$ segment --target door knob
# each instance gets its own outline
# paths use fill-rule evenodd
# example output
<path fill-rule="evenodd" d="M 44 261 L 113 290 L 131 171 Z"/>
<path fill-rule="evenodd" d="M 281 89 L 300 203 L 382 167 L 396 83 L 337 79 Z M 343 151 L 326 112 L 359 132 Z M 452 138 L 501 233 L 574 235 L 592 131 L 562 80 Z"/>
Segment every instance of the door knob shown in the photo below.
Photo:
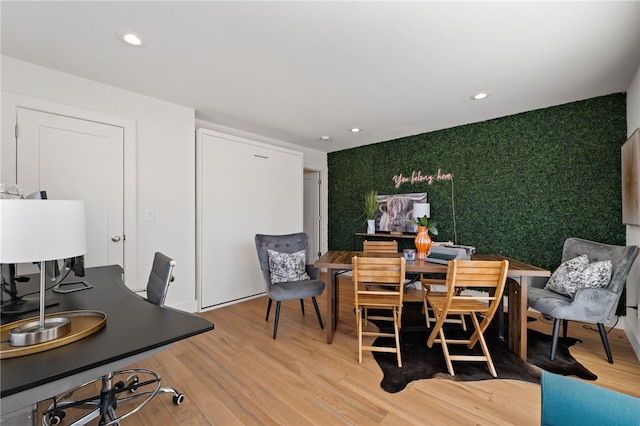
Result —
<path fill-rule="evenodd" d="M 112 236 L 111 239 L 113 242 L 119 242 L 121 239 L 121 237 L 116 235 L 117 236 Z"/>

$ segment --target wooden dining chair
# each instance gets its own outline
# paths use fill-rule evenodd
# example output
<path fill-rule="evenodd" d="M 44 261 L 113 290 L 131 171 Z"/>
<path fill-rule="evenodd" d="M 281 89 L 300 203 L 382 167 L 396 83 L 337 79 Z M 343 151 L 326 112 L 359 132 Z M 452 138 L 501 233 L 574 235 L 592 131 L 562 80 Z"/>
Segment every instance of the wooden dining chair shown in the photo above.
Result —
<path fill-rule="evenodd" d="M 363 252 L 368 253 L 398 253 L 398 244 L 396 240 L 386 241 L 381 241 L 363 240 Z"/>
<path fill-rule="evenodd" d="M 447 291 L 435 291 L 436 286 L 442 287 L 446 286 L 446 279 L 425 278 L 424 275 L 421 280 L 423 307 L 423 311 L 425 318 L 427 328 L 430 328 L 432 320 L 435 322 L 435 318 L 432 319 L 430 314 L 431 309 L 426 299 L 429 297 L 433 299 L 439 297 L 445 298 L 447 295 Z M 466 323 L 464 319 L 464 315 L 460 314 L 454 318 L 449 317 L 444 320 L 447 323 L 455 323 L 460 324 L 463 330 L 467 331 Z M 459 287 L 455 289 L 456 296 L 459 296 L 464 288 Z"/>
<path fill-rule="evenodd" d="M 381 254 L 388 253 L 392 253 L 397 254 L 399 249 L 398 248 L 398 244 L 396 240 L 388 241 L 381 241 L 363 240 L 363 251 L 365 256 L 371 253 Z M 364 309 L 364 314 L 365 324 L 369 318 L 366 309 Z M 371 290 L 371 285 L 368 285 L 366 289 Z M 391 318 L 382 318 L 382 320 L 391 320 Z M 401 316 L 402 306 L 400 310 L 400 314 Z M 406 285 L 406 279 L 405 282 Z"/>
<path fill-rule="evenodd" d="M 507 260 L 499 261 L 493 261 L 451 260 L 448 265 L 446 282 L 447 288 L 447 293 L 445 297 L 427 295 L 427 301 L 432 308 L 435 316 L 436 322 L 427 341 L 427 345 L 430 349 L 435 341 L 441 344 L 448 370 L 450 375 L 456 375 L 451 361 L 485 361 L 492 376 L 498 377 L 484 337 L 484 332 L 491 321 L 498 308 L 504 290 L 509 264 Z M 447 339 L 443 326 L 448 314 L 457 314 L 469 316 L 474 327 L 474 331 L 468 339 Z M 450 355 L 448 344 L 460 345 L 464 344 L 472 350 L 476 343 L 480 344 L 483 355 Z M 459 287 L 476 290 L 473 295 L 461 294 L 457 295 L 455 289 Z"/>
<path fill-rule="evenodd" d="M 362 350 L 396 353 L 398 366 L 402 367 L 400 344 L 400 327 L 401 309 L 403 302 L 403 290 L 406 267 L 406 260 L 402 257 L 385 258 L 381 257 L 360 257 L 356 256 L 352 258 L 357 332 L 358 338 L 359 363 L 362 363 Z M 393 333 L 380 330 L 374 331 L 364 331 L 365 322 L 364 315 L 365 309 L 378 309 L 390 311 L 393 324 Z M 372 337 L 390 337 L 395 338 L 395 347 L 385 347 L 363 344 L 363 336 Z M 381 316 L 369 316 L 369 319 L 386 318 Z M 366 287 L 372 284 L 376 286 L 372 290 Z"/>

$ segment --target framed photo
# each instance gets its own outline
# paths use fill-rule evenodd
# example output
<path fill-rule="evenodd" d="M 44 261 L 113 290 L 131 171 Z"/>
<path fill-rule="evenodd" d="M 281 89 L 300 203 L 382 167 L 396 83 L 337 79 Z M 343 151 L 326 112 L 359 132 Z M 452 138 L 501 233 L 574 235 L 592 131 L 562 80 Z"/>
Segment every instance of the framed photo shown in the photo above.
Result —
<path fill-rule="evenodd" d="M 408 194 L 378 195 L 378 212 L 375 219 L 376 227 L 376 231 L 394 233 L 417 233 L 417 226 L 411 222 L 414 203 L 427 203 L 427 193 L 411 193 Z"/>
<path fill-rule="evenodd" d="M 622 224 L 640 225 L 640 127 L 632 135 L 623 145 L 621 149 L 622 171 Z"/>

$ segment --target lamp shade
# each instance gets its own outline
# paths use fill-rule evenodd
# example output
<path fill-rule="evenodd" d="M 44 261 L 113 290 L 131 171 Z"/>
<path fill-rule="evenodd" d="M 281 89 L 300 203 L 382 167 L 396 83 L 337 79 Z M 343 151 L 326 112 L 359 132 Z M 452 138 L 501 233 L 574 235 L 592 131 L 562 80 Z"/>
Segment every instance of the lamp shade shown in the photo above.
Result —
<path fill-rule="evenodd" d="M 69 258 L 86 254 L 86 236 L 84 206 L 84 201 L 60 200 L 40 200 L 0 199 L 0 263 L 10 263 L 37 262 Z"/>
<path fill-rule="evenodd" d="M 425 216 L 430 217 L 430 204 L 428 203 L 414 203 L 413 206 L 413 218 L 421 218 Z"/>

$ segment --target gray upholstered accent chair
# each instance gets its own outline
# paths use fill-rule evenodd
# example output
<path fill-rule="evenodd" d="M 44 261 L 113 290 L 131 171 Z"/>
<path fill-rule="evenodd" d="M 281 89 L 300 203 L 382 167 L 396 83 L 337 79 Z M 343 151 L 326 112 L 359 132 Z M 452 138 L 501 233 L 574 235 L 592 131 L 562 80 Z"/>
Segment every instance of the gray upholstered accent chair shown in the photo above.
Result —
<path fill-rule="evenodd" d="M 266 285 L 266 291 L 269 296 L 266 317 L 268 322 L 272 301 L 276 300 L 276 308 L 273 333 L 273 339 L 276 338 L 280 309 L 282 301 L 299 299 L 304 316 L 304 299 L 311 297 L 321 329 L 323 329 L 322 319 L 317 304 L 316 297 L 324 291 L 325 282 L 320 279 L 320 270 L 309 264 L 309 246 L 307 233 L 301 233 L 282 235 L 270 235 L 256 234 L 255 242 L 260 265 Z M 305 269 L 310 278 L 303 280 L 276 283 L 272 283 L 268 250 L 290 254 L 305 250 Z"/>
<path fill-rule="evenodd" d="M 639 250 L 637 246 L 622 246 L 610 245 L 577 238 L 569 238 L 565 240 L 562 255 L 562 262 L 575 258 L 586 253 L 589 262 L 612 260 L 611 280 L 606 288 L 581 288 L 576 291 L 573 298 L 545 289 L 548 278 L 536 277 L 531 277 L 528 292 L 528 306 L 554 319 L 553 336 L 550 359 L 554 359 L 557 344 L 560 322 L 563 321 L 563 334 L 566 338 L 568 321 L 577 321 L 597 324 L 609 363 L 614 363 L 611 353 L 604 324 L 610 322 L 613 318 L 630 269 L 638 255 Z"/>

